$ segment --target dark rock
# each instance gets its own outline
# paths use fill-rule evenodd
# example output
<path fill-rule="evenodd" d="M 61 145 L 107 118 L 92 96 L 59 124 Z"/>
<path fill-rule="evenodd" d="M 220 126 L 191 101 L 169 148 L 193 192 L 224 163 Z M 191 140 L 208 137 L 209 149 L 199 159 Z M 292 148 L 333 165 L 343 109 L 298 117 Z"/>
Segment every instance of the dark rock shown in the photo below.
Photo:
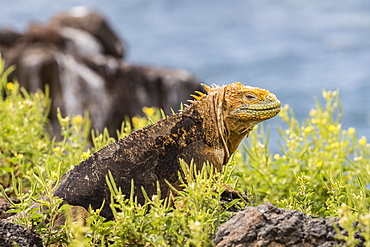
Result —
<path fill-rule="evenodd" d="M 6 199 L 0 198 L 0 219 L 4 219 L 9 217 L 15 214 L 16 213 L 7 213 L 7 211 L 11 208 L 12 204 L 9 203 Z M 19 199 L 15 198 L 11 198 L 11 201 L 15 203 L 19 203 L 20 201 Z"/>
<path fill-rule="evenodd" d="M 345 242 L 335 238 L 337 233 L 333 226 L 335 224 L 341 229 L 338 224 L 338 219 L 334 218 L 325 218 L 313 219 L 299 211 L 286 210 L 278 208 L 269 203 L 265 203 L 255 207 L 248 207 L 232 216 L 228 221 L 219 227 L 213 238 L 214 243 L 218 246 L 240 246 L 259 247 L 263 246 L 274 247 L 272 246 L 281 247 L 287 246 L 298 247 L 311 247 L 318 246 L 322 247 L 337 246 L 345 246 Z M 358 240 L 363 241 L 359 235 Z"/>
<path fill-rule="evenodd" d="M 114 32 L 105 19 L 102 15 L 85 7 L 81 6 L 80 7 L 76 7 L 67 12 L 56 15 L 51 19 L 51 25 L 59 27 L 63 30 L 63 27 L 67 27 L 76 29 L 84 31 L 89 34 L 93 35 L 102 45 L 104 49 L 104 54 L 110 55 L 117 58 L 123 58 L 125 51 L 125 46 Z M 64 30 L 66 34 L 67 30 Z M 71 35 L 70 38 L 74 38 Z"/>
<path fill-rule="evenodd" d="M 23 37 L 23 35 L 17 32 L 10 29 L 0 29 L 0 46 L 7 47 L 13 46 L 19 40 Z"/>
<path fill-rule="evenodd" d="M 119 70 L 121 81 L 110 86 L 109 91 L 111 98 L 112 111 L 107 116 L 107 123 L 111 123 L 108 127 L 111 134 L 116 128 L 116 126 L 120 126 L 125 117 L 132 116 L 143 115 L 142 110 L 142 106 L 155 106 L 164 110 L 166 114 L 171 114 L 170 108 L 175 110 L 179 109 L 181 102 L 186 102 L 189 98 L 190 93 L 196 90 L 203 91 L 199 84 L 189 72 L 183 70 L 167 69 L 159 69 L 150 67 L 122 64 Z"/>
<path fill-rule="evenodd" d="M 26 227 L 16 224 L 0 220 L 0 246 L 5 247 L 11 247 L 15 246 L 24 247 L 43 247 L 42 242 L 40 237 L 30 229 Z"/>
<path fill-rule="evenodd" d="M 52 104 L 49 117 L 54 135 L 59 132 L 59 124 L 56 117 L 57 108 L 60 108 L 63 115 L 69 114 L 73 116 L 88 111 L 92 121 L 92 128 L 102 131 L 104 127 L 108 128 L 111 135 L 114 135 L 125 118 L 143 114 L 141 109 L 145 106 L 153 106 L 161 108 L 170 115 L 170 108 L 179 109 L 180 103 L 190 99 L 190 93 L 201 89 L 198 81 L 188 72 L 183 70 L 155 68 L 144 66 L 131 65 L 121 60 L 125 53 L 125 46 L 100 14 L 83 7 L 77 7 L 68 12 L 56 15 L 47 25 L 31 24 L 26 33 L 20 34 L 6 30 L 0 30 L 0 51 L 5 59 L 6 66 L 15 65 L 16 70 L 11 74 L 11 78 L 16 78 L 30 93 L 49 85 Z"/>
<path fill-rule="evenodd" d="M 51 26 L 44 26 L 40 24 L 36 23 L 31 23 L 24 37 L 25 39 L 25 43 L 32 44 L 38 43 L 39 44 L 52 44 L 56 46 L 57 47 L 63 47 L 65 43 L 65 40 L 59 30 Z"/>

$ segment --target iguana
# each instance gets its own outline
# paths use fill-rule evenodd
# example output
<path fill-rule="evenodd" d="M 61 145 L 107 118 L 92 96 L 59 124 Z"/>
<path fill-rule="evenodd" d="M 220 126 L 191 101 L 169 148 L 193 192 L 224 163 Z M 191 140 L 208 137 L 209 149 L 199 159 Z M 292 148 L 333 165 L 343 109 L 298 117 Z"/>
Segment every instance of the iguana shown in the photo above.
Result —
<path fill-rule="evenodd" d="M 177 113 L 137 131 L 122 139 L 112 143 L 98 151 L 63 176 L 54 194 L 73 206 L 77 205 L 87 208 L 91 205 L 95 209 L 100 208 L 105 199 L 105 205 L 100 214 L 110 220 L 113 216 L 109 206 L 110 198 L 110 192 L 106 183 L 106 176 L 110 170 L 117 185 L 121 188 L 123 193 L 127 195 L 130 193 L 132 178 L 134 182 L 134 191 L 139 203 L 143 203 L 145 199 L 141 191 L 142 186 L 150 197 L 157 192 L 156 181 L 159 181 L 162 195 L 168 195 L 170 190 L 165 180 L 174 185 L 178 185 L 178 173 L 180 169 L 179 159 L 189 162 L 193 159 L 199 170 L 206 161 L 212 163 L 217 170 L 221 170 L 222 166 L 226 164 L 242 140 L 253 128 L 257 123 L 273 117 L 279 113 L 281 104 L 274 94 L 264 89 L 242 85 L 241 83 L 237 82 L 224 86 L 204 86 L 206 93 L 198 92 L 182 112 Z"/>

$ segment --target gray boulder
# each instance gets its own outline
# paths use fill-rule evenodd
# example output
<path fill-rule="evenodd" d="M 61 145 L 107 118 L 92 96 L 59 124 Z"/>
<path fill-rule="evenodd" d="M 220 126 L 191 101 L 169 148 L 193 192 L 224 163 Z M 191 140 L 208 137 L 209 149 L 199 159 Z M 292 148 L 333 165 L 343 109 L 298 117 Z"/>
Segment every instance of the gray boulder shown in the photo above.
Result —
<path fill-rule="evenodd" d="M 255 207 L 248 207 L 232 216 L 227 222 L 220 226 L 212 238 L 217 247 L 229 247 L 233 246 L 244 247 L 283 247 L 287 246 L 292 247 L 316 247 L 347 246 L 344 241 L 336 239 L 337 233 L 333 226 L 336 224 L 343 234 L 347 234 L 338 224 L 338 218 L 321 218 L 313 219 L 299 211 L 287 210 L 276 207 L 270 203 L 265 203 Z M 360 243 L 356 246 L 362 246 L 363 239 L 358 233 L 357 237 Z"/>
<path fill-rule="evenodd" d="M 29 228 L 16 224 L 13 223 L 0 220 L 0 246 L 5 247 L 12 247 L 16 246 L 23 247 L 41 247 L 43 246 L 41 238 Z"/>

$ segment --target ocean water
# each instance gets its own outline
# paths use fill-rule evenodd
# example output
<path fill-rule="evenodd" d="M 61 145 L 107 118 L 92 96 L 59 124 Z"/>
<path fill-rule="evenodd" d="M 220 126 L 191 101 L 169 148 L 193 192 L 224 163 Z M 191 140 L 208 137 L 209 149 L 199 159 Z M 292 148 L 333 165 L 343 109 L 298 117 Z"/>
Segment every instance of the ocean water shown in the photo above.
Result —
<path fill-rule="evenodd" d="M 283 104 L 288 104 L 293 108 L 298 119 L 303 122 L 314 105 L 314 97 L 321 99 L 322 90 L 339 90 L 343 106 L 343 128 L 355 127 L 359 135 L 370 136 L 370 1 L 362 0 L 315 0 L 305 1 L 287 0 L 283 1 L 265 0 L 256 1 L 248 0 L 223 1 L 219 0 L 154 0 L 76 1 L 68 0 L 57 2 L 42 0 L 29 1 L 21 0 L 10 1 L 0 0 L 0 26 L 13 28 L 23 32 L 31 21 L 45 23 L 53 14 L 81 5 L 90 7 L 105 15 L 112 27 L 128 45 L 128 53 L 126 59 L 132 63 L 164 67 L 182 68 L 190 71 L 201 81 L 207 84 L 227 84 L 238 80 L 245 84 L 266 88 L 275 93 Z M 277 127 L 282 124 L 278 117 L 265 122 L 271 127 L 272 144 L 277 137 Z"/>

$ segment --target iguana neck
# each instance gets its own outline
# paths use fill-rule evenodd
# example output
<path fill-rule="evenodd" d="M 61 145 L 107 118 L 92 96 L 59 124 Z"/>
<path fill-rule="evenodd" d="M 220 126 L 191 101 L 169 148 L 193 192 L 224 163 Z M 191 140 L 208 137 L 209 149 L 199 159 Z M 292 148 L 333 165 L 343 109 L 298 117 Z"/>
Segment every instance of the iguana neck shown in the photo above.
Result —
<path fill-rule="evenodd" d="M 216 94 L 210 94 L 198 101 L 193 101 L 191 106 L 188 107 L 188 110 L 195 110 L 200 113 L 203 120 L 203 126 L 205 138 L 207 143 L 214 148 L 217 153 L 219 153 L 219 158 L 224 166 L 228 161 L 233 151 L 236 151 L 229 147 L 227 138 L 228 136 L 227 130 L 225 126 L 223 112 L 223 92 L 219 92 Z"/>
<path fill-rule="evenodd" d="M 223 166 L 227 163 L 231 155 L 235 152 L 243 138 L 248 135 L 253 128 L 259 121 L 253 120 L 248 121 L 233 117 L 227 114 L 227 107 L 224 100 L 225 96 L 223 92 L 218 91 L 218 93 L 211 94 L 197 101 L 193 101 L 188 110 L 195 110 L 200 113 L 200 114 L 203 119 L 203 123 L 204 133 L 207 141 L 218 151 L 222 150 L 222 156 L 219 160 L 223 160 Z"/>
<path fill-rule="evenodd" d="M 231 117 L 225 117 L 225 127 L 227 130 L 228 136 L 227 134 L 226 140 L 227 138 L 227 145 L 231 154 L 235 152 L 243 138 L 248 137 L 249 133 L 259 121 L 252 120 L 248 121 L 242 121 L 238 119 Z M 229 131 L 232 130 L 234 131 Z"/>

